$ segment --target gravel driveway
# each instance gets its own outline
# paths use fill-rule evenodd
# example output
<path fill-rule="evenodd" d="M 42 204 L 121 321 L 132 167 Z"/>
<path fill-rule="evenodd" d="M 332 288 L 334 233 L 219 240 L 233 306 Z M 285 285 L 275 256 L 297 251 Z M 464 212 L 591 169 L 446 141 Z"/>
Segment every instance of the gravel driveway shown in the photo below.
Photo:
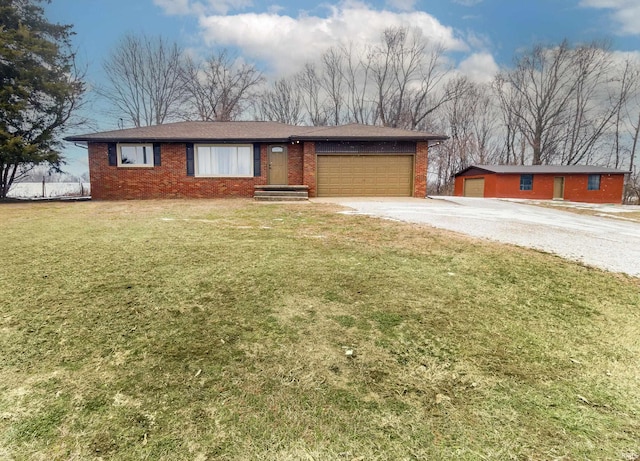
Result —
<path fill-rule="evenodd" d="M 420 224 L 425 224 L 474 236 L 546 251 L 573 260 L 615 272 L 620 272 L 640 277 L 640 223 L 588 215 L 582 215 L 515 202 L 502 200 L 453 197 L 439 197 L 434 199 L 314 199 L 320 201 L 336 203 L 352 208 L 358 213 Z"/>

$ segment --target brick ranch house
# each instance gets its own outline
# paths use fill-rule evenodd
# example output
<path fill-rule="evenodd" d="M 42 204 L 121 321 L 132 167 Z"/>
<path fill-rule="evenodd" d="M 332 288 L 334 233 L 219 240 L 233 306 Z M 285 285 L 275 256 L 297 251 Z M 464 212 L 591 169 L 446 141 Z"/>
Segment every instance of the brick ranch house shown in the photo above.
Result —
<path fill-rule="evenodd" d="M 256 191 L 289 188 L 302 191 L 310 197 L 333 196 L 403 196 L 426 197 L 427 156 L 429 143 L 445 140 L 446 136 L 391 128 L 352 124 L 328 127 L 310 127 L 294 126 L 273 122 L 179 122 L 169 124 L 111 131 L 67 137 L 66 141 L 87 144 L 93 198 L 99 200 L 169 198 L 253 197 Z"/>
<path fill-rule="evenodd" d="M 455 181 L 454 196 L 535 199 L 550 199 L 597 203 L 622 203 L 625 174 L 630 172 L 621 170 L 594 166 L 579 165 L 569 166 L 537 165 L 533 166 L 502 165 L 475 165 L 464 169 L 454 175 Z"/>

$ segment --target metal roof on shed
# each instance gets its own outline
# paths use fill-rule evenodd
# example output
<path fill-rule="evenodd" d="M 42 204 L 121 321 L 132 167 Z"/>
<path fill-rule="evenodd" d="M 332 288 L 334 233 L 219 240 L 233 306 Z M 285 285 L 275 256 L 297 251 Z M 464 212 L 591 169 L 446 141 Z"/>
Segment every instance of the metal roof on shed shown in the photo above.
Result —
<path fill-rule="evenodd" d="M 472 165 L 455 174 L 454 176 L 460 176 L 470 170 L 475 169 L 483 170 L 489 173 L 502 174 L 626 174 L 630 171 L 604 167 L 588 165 Z"/>

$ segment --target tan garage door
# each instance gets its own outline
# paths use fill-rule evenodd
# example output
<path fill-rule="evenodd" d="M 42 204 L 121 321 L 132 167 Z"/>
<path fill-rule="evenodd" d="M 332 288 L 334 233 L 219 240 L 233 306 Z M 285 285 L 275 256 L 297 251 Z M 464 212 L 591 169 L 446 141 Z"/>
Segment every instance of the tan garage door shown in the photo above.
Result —
<path fill-rule="evenodd" d="M 340 196 L 346 197 L 353 196 L 412 196 L 413 155 L 317 155 L 317 195 L 321 197 Z"/>
<path fill-rule="evenodd" d="M 471 179 L 464 179 L 464 197 L 484 197 L 484 178 L 475 178 Z"/>

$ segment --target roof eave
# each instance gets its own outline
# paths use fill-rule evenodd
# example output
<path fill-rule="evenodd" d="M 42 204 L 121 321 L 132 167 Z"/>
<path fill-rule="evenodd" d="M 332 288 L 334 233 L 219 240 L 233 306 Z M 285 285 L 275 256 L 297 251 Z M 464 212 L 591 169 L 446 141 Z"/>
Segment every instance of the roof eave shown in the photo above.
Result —
<path fill-rule="evenodd" d="M 443 136 L 400 137 L 396 136 L 296 136 L 272 138 L 168 138 L 148 137 L 114 138 L 108 137 L 102 138 L 94 137 L 70 136 L 64 138 L 65 141 L 74 142 L 92 143 L 119 142 L 149 142 L 182 143 L 186 142 L 193 143 L 211 142 L 234 143 L 244 143 L 267 142 L 280 143 L 300 141 L 407 141 L 411 142 L 428 141 L 444 141 L 450 138 Z"/>
<path fill-rule="evenodd" d="M 91 143 L 139 143 L 143 142 L 160 143 L 209 143 L 213 142 L 226 143 L 255 143 L 262 142 L 285 143 L 291 142 L 289 138 L 167 138 L 147 137 L 125 138 L 91 138 L 70 136 L 64 138 L 65 141 Z"/>
<path fill-rule="evenodd" d="M 483 167 L 472 165 L 454 174 L 453 177 L 456 177 L 461 175 L 472 169 L 480 170 L 488 173 L 495 174 L 496 174 L 496 172 Z"/>
<path fill-rule="evenodd" d="M 569 171 L 561 170 L 538 171 L 524 170 L 502 171 L 498 171 L 486 170 L 497 175 L 522 174 L 547 175 L 565 175 L 588 174 L 628 174 L 632 171 L 618 170 L 603 170 L 593 169 L 595 170 L 577 171 L 579 170 L 574 171 L 568 170 Z"/>
<path fill-rule="evenodd" d="M 407 141 L 411 142 L 426 141 L 444 141 L 450 138 L 446 136 L 383 136 L 309 136 L 300 135 L 296 136 L 291 136 L 291 141 L 372 141 Z"/>
<path fill-rule="evenodd" d="M 489 166 L 472 165 L 454 174 L 453 177 L 460 176 L 472 169 L 483 171 L 490 174 L 503 175 L 526 174 L 537 174 L 535 175 L 546 174 L 566 175 L 573 174 L 630 174 L 632 171 L 618 170 L 607 170 L 594 168 L 593 170 L 587 171 L 571 171 L 555 170 L 551 169 L 547 171 L 531 171 L 532 165 L 528 166 L 520 166 L 509 171 L 501 171 L 500 168 L 494 169 Z"/>

